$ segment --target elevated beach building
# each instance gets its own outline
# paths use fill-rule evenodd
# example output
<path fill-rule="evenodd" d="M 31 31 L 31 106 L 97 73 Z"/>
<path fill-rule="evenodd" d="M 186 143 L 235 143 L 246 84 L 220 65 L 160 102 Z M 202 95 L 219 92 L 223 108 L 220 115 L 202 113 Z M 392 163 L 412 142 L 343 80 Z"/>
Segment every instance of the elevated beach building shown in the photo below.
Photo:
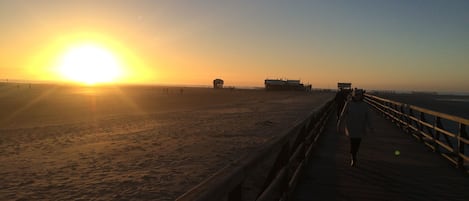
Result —
<path fill-rule="evenodd" d="M 311 91 L 312 86 L 310 85 L 305 85 L 299 80 L 293 80 L 273 79 L 265 79 L 265 89 L 268 90 L 288 90 L 307 91 Z"/>

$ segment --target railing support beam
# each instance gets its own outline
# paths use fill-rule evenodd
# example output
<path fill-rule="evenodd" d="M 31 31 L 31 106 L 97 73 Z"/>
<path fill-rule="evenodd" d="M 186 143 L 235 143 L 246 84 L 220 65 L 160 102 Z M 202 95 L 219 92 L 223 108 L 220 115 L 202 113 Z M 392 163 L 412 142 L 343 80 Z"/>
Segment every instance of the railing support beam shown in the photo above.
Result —
<path fill-rule="evenodd" d="M 457 141 L 457 146 L 458 148 L 454 150 L 458 150 L 459 153 L 457 154 L 458 162 L 457 166 L 460 168 L 464 168 L 464 158 L 459 155 L 460 154 L 464 155 L 465 153 L 465 148 L 466 144 L 461 141 L 461 138 L 463 138 L 467 139 L 468 137 L 466 131 L 466 125 L 459 123 L 459 129 Z"/>

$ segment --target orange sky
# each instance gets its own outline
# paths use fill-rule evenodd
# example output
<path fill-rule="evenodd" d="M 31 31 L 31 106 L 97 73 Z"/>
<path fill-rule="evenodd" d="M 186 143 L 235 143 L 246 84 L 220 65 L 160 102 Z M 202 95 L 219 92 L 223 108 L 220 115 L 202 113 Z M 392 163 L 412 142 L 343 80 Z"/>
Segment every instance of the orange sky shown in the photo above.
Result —
<path fill-rule="evenodd" d="M 191 2 L 139 1 L 52 1 L 1 1 L 0 6 L 0 27 L 2 31 L 0 38 L 0 79 L 15 79 L 61 81 L 65 79 L 56 72 L 57 61 L 69 47 L 84 41 L 98 44 L 105 47 L 119 58 L 126 74 L 117 80 L 122 83 L 210 85 L 214 78 L 222 78 L 229 86 L 262 86 L 264 78 L 280 78 L 299 79 L 318 88 L 334 88 L 339 80 L 353 82 L 355 86 L 375 89 L 450 91 L 469 91 L 469 56 L 468 28 L 467 24 L 469 4 L 465 2 L 446 4 L 430 1 L 423 4 L 400 2 L 383 5 L 365 1 L 354 3 L 332 3 L 328 1 L 288 4 L 268 1 L 223 3 L 215 1 L 203 1 L 196 4 Z"/>

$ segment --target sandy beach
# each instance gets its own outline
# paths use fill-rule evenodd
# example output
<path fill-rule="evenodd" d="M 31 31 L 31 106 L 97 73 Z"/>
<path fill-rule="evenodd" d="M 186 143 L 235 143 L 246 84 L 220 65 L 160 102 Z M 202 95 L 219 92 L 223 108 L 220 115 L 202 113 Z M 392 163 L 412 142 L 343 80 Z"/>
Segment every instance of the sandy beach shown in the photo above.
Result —
<path fill-rule="evenodd" d="M 232 161 L 240 158 L 285 129 L 296 120 L 304 117 L 309 112 L 331 98 L 334 94 L 315 92 L 268 92 L 261 90 L 217 90 L 206 88 L 132 86 L 122 87 L 81 87 L 46 85 L 34 85 L 30 88 L 26 85 L 2 85 L 0 91 L 0 200 L 173 200 L 180 195 Z"/>

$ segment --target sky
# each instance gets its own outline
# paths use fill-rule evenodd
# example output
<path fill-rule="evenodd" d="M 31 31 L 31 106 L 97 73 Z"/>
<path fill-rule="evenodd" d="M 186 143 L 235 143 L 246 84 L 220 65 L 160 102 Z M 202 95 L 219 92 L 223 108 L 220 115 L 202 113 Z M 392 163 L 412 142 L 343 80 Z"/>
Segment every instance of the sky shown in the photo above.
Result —
<path fill-rule="evenodd" d="M 101 43 L 123 61 L 125 77 L 117 81 L 124 83 L 159 84 L 210 85 L 215 78 L 222 78 L 228 86 L 262 86 L 266 78 L 300 79 L 316 88 L 335 88 L 338 82 L 352 82 L 354 86 L 367 89 L 394 90 L 409 90 L 469 92 L 469 1 L 461 0 L 438 1 L 428 0 L 397 0 L 393 1 L 369 0 L 344 1 L 334 0 L 313 1 L 242 0 L 232 1 L 216 0 L 186 1 L 128 0 L 69 0 L 65 1 L 39 0 L 0 0 L 0 79 L 44 80 L 51 81 L 62 79 L 53 66 L 68 46 L 85 41 Z"/>

